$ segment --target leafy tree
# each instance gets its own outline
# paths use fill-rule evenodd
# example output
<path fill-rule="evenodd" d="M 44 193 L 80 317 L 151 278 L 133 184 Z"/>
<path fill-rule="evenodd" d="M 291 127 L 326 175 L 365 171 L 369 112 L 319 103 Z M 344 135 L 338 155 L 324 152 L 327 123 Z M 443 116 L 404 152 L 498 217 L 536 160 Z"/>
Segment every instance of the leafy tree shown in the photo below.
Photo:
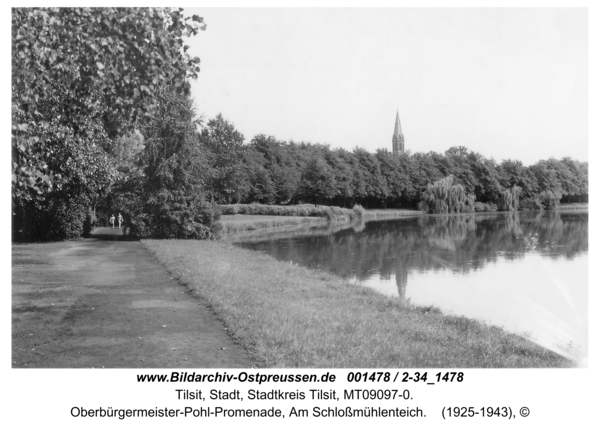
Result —
<path fill-rule="evenodd" d="M 411 175 L 414 167 L 414 163 L 411 154 L 408 150 L 407 152 L 398 154 L 395 159 L 397 163 L 402 185 L 402 190 L 399 201 L 402 206 L 416 206 L 419 200 L 420 192 L 417 190 L 415 181 Z"/>
<path fill-rule="evenodd" d="M 556 177 L 560 184 L 562 195 L 574 195 L 580 193 L 579 183 L 575 171 L 571 168 L 563 161 L 551 158 L 546 163 L 548 168 L 552 170 L 556 175 Z"/>
<path fill-rule="evenodd" d="M 249 158 L 253 158 L 252 151 L 261 157 L 262 161 L 259 163 L 268 171 L 274 190 L 275 203 L 287 203 L 293 196 L 296 193 L 300 179 L 301 171 L 296 166 L 290 152 L 290 146 L 283 142 L 278 141 L 274 137 L 260 134 L 252 139 L 249 145 L 247 153 Z M 269 188 L 268 182 L 264 182 L 265 188 Z M 249 164 L 253 161 L 249 159 Z"/>
<path fill-rule="evenodd" d="M 205 128 L 201 132 L 201 142 L 207 148 L 210 155 L 209 159 L 212 170 L 212 175 L 208 183 L 209 194 L 219 203 L 241 202 L 249 193 L 250 187 L 244 162 L 244 136 L 236 130 L 234 125 L 219 114 L 215 118 L 210 120 Z"/>
<path fill-rule="evenodd" d="M 59 119 L 54 118 L 50 123 L 46 122 L 32 125 L 34 132 L 38 132 L 44 137 L 38 139 L 46 152 L 43 156 L 44 172 L 53 180 L 53 186 L 45 188 L 45 192 L 16 191 L 13 186 L 12 206 L 13 218 L 13 240 L 20 241 L 69 239 L 79 237 L 84 231 L 84 223 L 87 222 L 89 231 L 93 217 L 89 212 L 89 207 L 94 204 L 98 195 L 107 188 L 116 177 L 116 171 L 109 156 L 101 147 L 107 138 L 101 127 L 96 122 L 89 120 L 80 120 L 78 133 L 71 127 L 58 123 Z M 28 177 L 29 185 L 35 185 L 34 177 Z M 19 137 L 16 144 L 21 144 L 23 138 Z M 35 162 L 29 159 L 28 164 Z"/>
<path fill-rule="evenodd" d="M 135 122 L 147 122 L 153 110 L 153 92 L 161 85 L 168 84 L 184 93 L 190 90 L 187 79 L 197 77 L 199 60 L 188 55 L 182 37 L 195 34 L 204 27 L 200 17 L 184 18 L 181 9 L 159 8 L 13 8 L 12 16 L 12 186 L 15 233 L 17 239 L 40 239 L 39 230 L 46 228 L 44 219 L 50 214 L 52 225 L 72 215 L 54 215 L 55 207 L 63 207 L 59 211 L 90 203 L 115 177 L 114 167 L 107 155 L 111 150 L 115 138 L 132 130 Z M 34 220 L 24 218 L 33 215 Z"/>
<path fill-rule="evenodd" d="M 572 178 L 569 186 L 567 186 L 566 198 L 566 202 L 583 201 L 587 201 L 588 193 L 588 166 L 587 162 L 579 162 L 568 157 L 561 159 L 561 162 L 565 167 L 569 169 Z"/>
<path fill-rule="evenodd" d="M 484 202 L 492 202 L 498 199 L 501 186 L 499 180 L 500 176 L 497 165 L 494 159 L 485 159 L 480 154 L 477 160 L 471 164 L 471 168 L 476 179 L 477 183 L 474 189 L 474 193 L 477 199 Z"/>
<path fill-rule="evenodd" d="M 114 143 L 111 152 L 113 158 L 115 162 L 115 166 L 117 170 L 123 178 L 133 175 L 139 175 L 140 171 L 140 157 L 144 149 L 144 137 L 138 129 L 126 135 L 119 137 Z"/>
<path fill-rule="evenodd" d="M 437 214 L 444 213 L 462 213 L 474 211 L 475 198 L 473 194 L 466 194 L 463 184 L 454 184 L 454 178 L 452 175 L 428 185 L 426 190 L 422 193 L 421 200 L 419 204 L 419 209 L 428 213 L 433 213 Z"/>
<path fill-rule="evenodd" d="M 265 204 L 273 204 L 276 198 L 276 189 L 270 176 L 270 172 L 264 167 L 265 160 L 262 154 L 253 147 L 249 145 L 244 152 L 244 161 L 246 167 L 250 188 L 247 198 L 248 202 L 257 202 Z"/>
<path fill-rule="evenodd" d="M 212 237 L 218 233 L 217 221 L 220 215 L 216 207 L 206 202 L 204 198 L 204 190 L 208 177 L 208 161 L 199 142 L 197 128 L 200 123 L 196 117 L 190 97 L 167 88 L 157 91 L 157 105 L 154 120 L 141 130 L 146 136 L 144 151 L 141 159 L 144 170 L 142 184 L 130 201 L 123 208 L 126 219 L 131 225 L 134 233 L 140 236 L 151 236 L 159 238 L 196 238 L 203 239 Z"/>
<path fill-rule="evenodd" d="M 336 184 L 336 191 L 335 198 L 340 206 L 348 207 L 354 196 L 353 177 L 353 173 L 351 157 L 351 153 L 343 149 L 336 149 L 338 150 L 330 151 L 327 155 L 326 160 L 334 175 Z"/>
<path fill-rule="evenodd" d="M 335 176 L 327 164 L 322 158 L 316 156 L 308 162 L 302 174 L 298 192 L 298 196 L 301 200 L 308 201 L 312 201 L 315 205 L 320 201 L 333 198 L 336 193 L 336 187 Z"/>
<path fill-rule="evenodd" d="M 101 119 L 108 136 L 113 137 L 123 131 L 123 123 L 132 124 L 138 118 L 144 118 L 151 112 L 153 92 L 158 85 L 168 84 L 184 92 L 189 92 L 188 78 L 197 77 L 199 59 L 190 57 L 183 42 L 182 35 L 194 35 L 204 27 L 201 17 L 184 18 L 181 10 L 157 8 L 13 8 L 12 13 L 12 93 L 13 115 L 13 185 L 17 191 L 42 192 L 52 186 L 54 174 L 48 174 L 45 159 L 48 154 L 42 129 L 31 124 L 58 122 L 78 133 L 80 118 Z"/>
<path fill-rule="evenodd" d="M 407 175 L 405 166 L 403 162 L 406 158 L 405 154 L 399 155 L 394 155 L 386 149 L 381 149 L 376 152 L 376 157 L 380 165 L 381 173 L 389 189 L 389 193 L 388 200 L 383 204 L 387 206 L 389 202 L 393 205 L 398 205 L 403 195 L 406 195 L 407 190 L 412 187 L 409 176 Z"/>
<path fill-rule="evenodd" d="M 538 186 L 534 176 L 531 172 L 530 169 L 523 165 L 521 161 L 508 159 L 502 161 L 499 168 L 499 181 L 501 185 L 506 188 L 511 188 L 514 186 L 519 186 L 522 190 L 521 196 L 527 198 L 532 197 L 537 191 Z"/>
<path fill-rule="evenodd" d="M 275 137 L 262 134 L 257 134 L 250 142 L 249 146 L 259 154 L 262 158 L 262 164 L 270 166 L 280 162 L 281 152 L 281 144 Z"/>
<path fill-rule="evenodd" d="M 249 197 L 251 202 L 257 202 L 265 204 L 273 204 L 276 199 L 276 188 L 271 179 L 269 172 L 263 167 L 259 166 L 251 172 L 250 183 L 251 181 L 251 188 Z"/>
<path fill-rule="evenodd" d="M 535 178 L 537 185 L 538 193 L 546 192 L 546 194 L 554 194 L 559 200 L 562 195 L 563 189 L 555 167 L 555 163 L 551 161 L 541 160 L 529 168 Z"/>
<path fill-rule="evenodd" d="M 427 154 L 418 152 L 410 156 L 408 164 L 409 172 L 414 189 L 412 204 L 416 205 L 419 201 L 422 191 L 425 190 L 428 185 L 444 177 L 435 164 L 432 158 Z"/>
<path fill-rule="evenodd" d="M 446 162 L 448 166 L 445 172 L 440 168 L 445 175 L 453 175 L 457 181 L 463 185 L 467 193 L 475 193 L 476 188 L 481 186 L 477 178 L 474 173 L 474 166 L 476 166 L 478 162 L 482 160 L 483 156 L 474 152 L 470 152 L 466 147 L 462 146 L 457 147 L 452 147 L 445 152 Z"/>
<path fill-rule="evenodd" d="M 356 147 L 352 153 L 357 162 L 356 165 L 355 176 L 358 182 L 364 181 L 364 193 L 355 195 L 361 197 L 365 206 L 369 206 L 368 200 L 372 202 L 371 204 L 381 205 L 384 200 L 386 200 L 390 192 L 384 177 L 381 173 L 381 169 L 378 159 L 362 148 Z M 360 185 L 356 187 L 361 189 Z"/>
<path fill-rule="evenodd" d="M 290 162 L 287 161 L 280 164 L 274 164 L 271 166 L 270 173 L 275 187 L 276 203 L 281 204 L 288 203 L 296 193 L 299 185 L 301 175 L 301 171 L 294 167 Z"/>
<path fill-rule="evenodd" d="M 500 192 L 500 201 L 499 199 L 501 209 L 507 211 L 517 211 L 519 204 L 519 196 L 521 189 L 517 186 L 513 186 L 512 188 L 504 190 Z"/>

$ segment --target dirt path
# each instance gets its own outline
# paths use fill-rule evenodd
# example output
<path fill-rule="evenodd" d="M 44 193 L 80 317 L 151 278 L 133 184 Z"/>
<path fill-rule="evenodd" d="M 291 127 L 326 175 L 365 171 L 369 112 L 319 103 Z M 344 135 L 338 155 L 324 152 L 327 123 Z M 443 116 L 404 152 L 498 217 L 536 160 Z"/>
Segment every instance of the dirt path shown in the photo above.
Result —
<path fill-rule="evenodd" d="M 234 344 L 219 321 L 196 299 L 188 294 L 186 288 L 178 284 L 152 256 L 137 242 L 116 240 L 118 229 L 102 228 L 95 231 L 97 236 L 79 241 L 40 244 L 12 245 L 12 367 L 77 368 L 139 368 L 168 368 L 251 367 L 254 363 L 244 350 Z"/>

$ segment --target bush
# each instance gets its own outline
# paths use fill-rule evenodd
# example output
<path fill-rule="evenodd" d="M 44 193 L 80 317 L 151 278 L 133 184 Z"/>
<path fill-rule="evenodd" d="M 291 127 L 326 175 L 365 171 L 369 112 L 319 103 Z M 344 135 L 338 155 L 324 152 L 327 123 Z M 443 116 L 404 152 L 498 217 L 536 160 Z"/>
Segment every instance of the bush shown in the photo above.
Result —
<path fill-rule="evenodd" d="M 332 208 L 328 207 L 325 207 L 327 208 L 323 208 L 323 217 L 325 217 L 329 220 L 327 221 L 331 221 L 335 220 L 336 214 L 335 216 L 335 212 Z"/>
<path fill-rule="evenodd" d="M 497 205 L 493 203 L 489 203 L 475 202 L 474 205 L 474 211 L 477 212 L 493 212 L 497 211 Z"/>
<path fill-rule="evenodd" d="M 560 200 L 562 195 L 560 192 L 554 192 L 547 190 L 539 194 L 535 195 L 525 198 L 520 201 L 520 205 L 523 209 L 534 210 L 551 210 L 556 208 L 560 204 Z"/>
<path fill-rule="evenodd" d="M 222 215 L 233 215 L 238 213 L 237 206 L 238 205 L 220 205 L 219 208 Z"/>
<path fill-rule="evenodd" d="M 18 201 L 13 199 L 12 221 L 13 237 L 14 242 L 48 241 L 55 240 L 67 240 L 80 238 L 84 232 L 84 224 L 88 210 L 85 198 L 74 198 L 70 200 L 58 199 L 52 199 L 41 201 Z"/>
<path fill-rule="evenodd" d="M 273 215 L 284 216 L 285 214 L 285 212 L 284 207 L 278 206 L 272 206 L 271 208 Z"/>
<path fill-rule="evenodd" d="M 198 197 L 192 198 L 181 196 L 164 199 L 157 199 L 148 201 L 140 212 L 130 216 L 126 212 L 124 215 L 132 235 L 142 238 L 149 237 L 163 239 L 215 239 L 219 237 L 222 229 L 219 221 L 221 214 L 221 209 L 214 204 L 209 203 Z"/>
<path fill-rule="evenodd" d="M 364 218 L 366 211 L 361 205 L 356 204 L 352 209 L 352 210 L 356 216 L 356 217 L 361 219 Z"/>
<path fill-rule="evenodd" d="M 348 210 L 340 207 L 334 206 L 330 206 L 332 207 L 329 207 L 333 212 L 335 216 L 344 216 L 347 214 Z"/>
<path fill-rule="evenodd" d="M 252 204 L 220 205 L 219 210 L 221 214 L 226 215 L 234 214 L 259 215 L 288 216 L 303 216 L 324 217 L 330 220 L 343 217 L 350 219 L 356 218 L 357 214 L 353 211 L 348 209 L 335 206 L 316 206 L 309 204 L 293 205 L 289 206 L 267 205 L 254 203 Z M 359 206 L 363 211 L 365 210 Z"/>
<path fill-rule="evenodd" d="M 311 216 L 321 217 L 325 217 L 326 215 L 322 207 L 316 207 L 311 205 L 307 205 L 306 208 L 307 209 L 309 213 L 308 215 Z"/>
<path fill-rule="evenodd" d="M 520 201 L 520 205 L 522 209 L 531 210 L 543 210 L 544 208 L 539 197 L 540 196 L 535 195 L 530 197 L 521 199 Z"/>
<path fill-rule="evenodd" d="M 67 240 L 79 238 L 81 237 L 84 231 L 84 223 L 87 213 L 87 209 L 83 204 L 76 201 L 72 201 L 69 203 L 61 202 L 54 216 L 52 216 L 52 220 L 50 228 L 47 233 L 48 239 L 55 240 Z"/>
<path fill-rule="evenodd" d="M 305 216 L 309 216 L 309 212 L 306 208 L 302 207 L 296 207 L 294 210 L 295 214 L 292 215 L 307 217 Z"/>
<path fill-rule="evenodd" d="M 554 192 L 546 190 L 539 195 L 540 201 L 544 209 L 552 210 L 553 209 L 560 204 L 560 200 L 563 195 L 559 192 Z"/>

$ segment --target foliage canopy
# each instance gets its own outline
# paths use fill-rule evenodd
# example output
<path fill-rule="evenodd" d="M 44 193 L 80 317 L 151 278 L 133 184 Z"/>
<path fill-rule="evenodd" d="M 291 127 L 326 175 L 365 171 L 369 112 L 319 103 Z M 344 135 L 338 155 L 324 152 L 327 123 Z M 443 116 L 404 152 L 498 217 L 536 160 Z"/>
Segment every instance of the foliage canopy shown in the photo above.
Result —
<path fill-rule="evenodd" d="M 47 146 L 49 133 L 60 139 L 61 126 L 70 128 L 75 136 L 87 131 L 93 121 L 100 137 L 96 143 L 106 151 L 110 151 L 111 139 L 128 131 L 137 120 L 147 120 L 152 112 L 154 90 L 163 85 L 168 85 L 180 92 L 189 93 L 188 78 L 195 78 L 199 70 L 199 59 L 189 57 L 182 37 L 193 35 L 205 27 L 201 17 L 185 18 L 181 9 L 157 8 L 13 8 L 12 13 L 12 79 L 13 187 L 19 196 L 27 197 L 26 193 L 40 194 L 51 190 L 59 173 L 48 164 L 48 156 L 54 150 Z M 94 152 L 87 149 L 87 153 L 90 157 Z"/>

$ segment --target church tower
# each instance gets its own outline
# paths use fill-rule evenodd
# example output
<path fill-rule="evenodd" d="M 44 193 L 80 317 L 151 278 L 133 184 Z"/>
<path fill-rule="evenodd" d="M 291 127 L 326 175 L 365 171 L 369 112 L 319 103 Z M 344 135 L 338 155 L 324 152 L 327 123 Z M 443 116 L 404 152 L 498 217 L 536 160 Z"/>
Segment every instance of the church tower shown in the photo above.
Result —
<path fill-rule="evenodd" d="M 404 137 L 402 131 L 399 115 L 398 110 L 396 117 L 393 137 L 392 141 L 393 145 L 393 154 L 396 155 L 400 153 L 404 153 Z"/>

